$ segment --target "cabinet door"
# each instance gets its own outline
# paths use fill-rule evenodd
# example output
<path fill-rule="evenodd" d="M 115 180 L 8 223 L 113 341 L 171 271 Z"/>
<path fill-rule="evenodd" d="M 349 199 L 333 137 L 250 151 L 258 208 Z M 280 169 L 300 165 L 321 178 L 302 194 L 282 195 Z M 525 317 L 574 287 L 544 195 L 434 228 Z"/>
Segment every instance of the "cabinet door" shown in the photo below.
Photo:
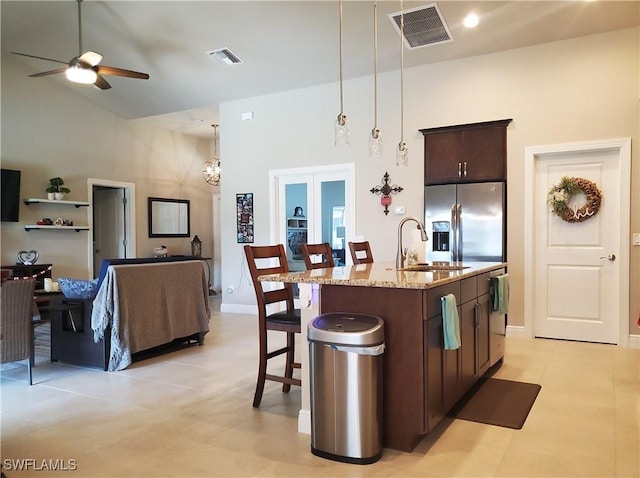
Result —
<path fill-rule="evenodd" d="M 425 136 L 425 184 L 439 184 L 459 181 L 462 164 L 465 156 L 464 140 L 462 131 L 455 131 L 453 132 L 447 132 L 431 134 Z"/>
<path fill-rule="evenodd" d="M 443 380 L 443 399 L 444 409 L 448 411 L 456 403 L 460 396 L 460 353 L 461 349 L 451 350 L 443 350 L 443 364 L 442 368 Z"/>
<path fill-rule="evenodd" d="M 424 341 L 426 350 L 424 355 L 426 362 L 424 366 L 426 373 L 425 388 L 425 421 L 424 428 L 427 433 L 435 427 L 435 426 L 443 417 L 445 413 L 443 398 L 443 332 L 442 317 L 440 316 L 428 320 L 424 322 L 424 333 L 426 334 Z"/>
<path fill-rule="evenodd" d="M 485 128 L 471 129 L 464 131 L 464 152 L 462 181 L 485 181 L 492 180 L 496 181 L 506 179 L 506 129 L 503 127 L 495 127 L 491 128 Z"/>
<path fill-rule="evenodd" d="M 488 369 L 490 365 L 490 327 L 489 322 L 490 318 L 491 306 L 490 294 L 486 293 L 478 298 L 476 310 L 477 311 L 476 344 L 478 371 L 477 369 L 478 377 L 484 374 Z"/>
<path fill-rule="evenodd" d="M 460 331 L 461 337 L 460 360 L 460 386 L 459 395 L 464 394 L 475 382 L 477 378 L 476 332 L 476 321 L 477 305 L 475 300 L 465 303 L 459 307 L 460 313 Z"/>

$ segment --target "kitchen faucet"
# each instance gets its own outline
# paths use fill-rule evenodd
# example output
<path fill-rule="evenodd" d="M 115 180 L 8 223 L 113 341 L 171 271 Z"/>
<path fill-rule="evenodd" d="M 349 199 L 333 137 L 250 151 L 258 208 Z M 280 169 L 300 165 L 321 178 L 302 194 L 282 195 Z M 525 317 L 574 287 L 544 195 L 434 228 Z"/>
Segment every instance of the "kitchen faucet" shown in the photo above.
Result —
<path fill-rule="evenodd" d="M 404 269 L 404 263 L 406 258 L 407 248 L 403 248 L 403 244 L 402 229 L 404 224 L 409 221 L 414 221 L 417 223 L 417 227 L 421 233 L 421 240 L 425 243 L 428 239 L 425 228 L 423 224 L 419 219 L 415 217 L 410 216 L 402 219 L 399 224 L 398 229 L 398 246 L 396 258 L 396 269 Z"/>

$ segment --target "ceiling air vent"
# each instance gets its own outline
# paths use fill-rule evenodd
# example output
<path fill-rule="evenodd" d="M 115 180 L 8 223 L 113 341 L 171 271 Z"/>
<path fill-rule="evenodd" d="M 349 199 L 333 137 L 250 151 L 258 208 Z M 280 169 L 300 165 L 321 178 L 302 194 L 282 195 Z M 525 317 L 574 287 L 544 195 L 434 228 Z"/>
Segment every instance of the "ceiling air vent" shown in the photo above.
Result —
<path fill-rule="evenodd" d="M 221 62 L 226 65 L 232 65 L 242 63 L 244 62 L 241 59 L 227 48 L 221 48 L 221 49 L 209 51 L 207 54 L 215 58 Z"/>
<path fill-rule="evenodd" d="M 407 48 L 412 49 L 453 41 L 451 34 L 445 21 L 436 3 L 403 11 L 404 13 L 404 38 Z M 392 23 L 398 32 L 400 32 L 400 28 L 402 12 L 396 12 L 388 15 Z"/>

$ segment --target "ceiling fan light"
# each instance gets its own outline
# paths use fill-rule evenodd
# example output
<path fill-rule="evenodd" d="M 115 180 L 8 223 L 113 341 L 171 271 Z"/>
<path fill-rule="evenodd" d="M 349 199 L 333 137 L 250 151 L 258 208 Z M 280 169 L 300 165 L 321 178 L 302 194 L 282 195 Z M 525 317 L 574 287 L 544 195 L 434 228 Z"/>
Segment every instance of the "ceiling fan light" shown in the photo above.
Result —
<path fill-rule="evenodd" d="M 88 84 L 94 84 L 97 78 L 97 74 L 94 70 L 77 66 L 69 66 L 65 72 L 67 79 L 73 82 L 77 83 Z"/>

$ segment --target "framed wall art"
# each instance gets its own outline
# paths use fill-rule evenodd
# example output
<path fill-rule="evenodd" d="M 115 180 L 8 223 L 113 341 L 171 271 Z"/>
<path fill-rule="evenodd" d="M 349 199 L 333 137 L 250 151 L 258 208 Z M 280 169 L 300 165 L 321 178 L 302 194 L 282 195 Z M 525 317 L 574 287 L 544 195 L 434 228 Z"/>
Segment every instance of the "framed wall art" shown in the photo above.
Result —
<path fill-rule="evenodd" d="M 254 228 L 253 205 L 253 193 L 237 193 L 236 198 L 237 226 L 237 243 L 254 243 Z"/>

